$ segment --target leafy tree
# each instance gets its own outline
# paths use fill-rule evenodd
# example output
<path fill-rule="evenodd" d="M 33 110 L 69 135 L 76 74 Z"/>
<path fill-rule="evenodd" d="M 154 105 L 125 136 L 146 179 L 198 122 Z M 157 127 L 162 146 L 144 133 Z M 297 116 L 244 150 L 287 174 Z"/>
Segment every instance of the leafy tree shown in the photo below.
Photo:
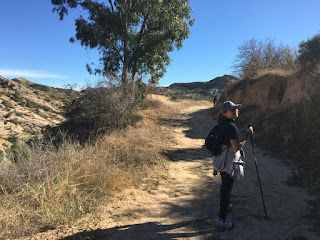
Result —
<path fill-rule="evenodd" d="M 168 53 L 176 49 L 180 49 L 184 40 L 189 37 L 189 29 L 192 25 L 194 21 L 191 16 L 191 9 L 189 5 L 189 0 L 110 0 L 106 1 L 92 0 L 50 0 L 54 6 L 53 11 L 58 13 L 61 21 L 67 13 L 68 15 L 68 10 L 74 8 L 81 8 L 85 14 L 75 20 L 76 30 L 75 38 L 81 42 L 81 45 L 93 49 L 98 49 L 101 55 L 100 61 L 103 67 L 93 69 L 87 64 L 87 68 L 90 73 L 100 74 L 109 78 L 120 78 L 122 86 L 129 86 L 134 89 L 136 79 L 145 76 L 150 76 L 149 82 L 156 83 L 164 75 L 166 68 L 170 63 L 170 59 Z M 69 40 L 74 43 L 74 37 Z"/>
<path fill-rule="evenodd" d="M 319 64 L 320 62 L 320 34 L 317 34 L 312 38 L 305 42 L 306 41 L 301 42 L 299 46 L 300 47 L 298 51 L 299 53 L 298 60 L 300 64 L 304 67 L 309 67 L 313 68 Z"/>

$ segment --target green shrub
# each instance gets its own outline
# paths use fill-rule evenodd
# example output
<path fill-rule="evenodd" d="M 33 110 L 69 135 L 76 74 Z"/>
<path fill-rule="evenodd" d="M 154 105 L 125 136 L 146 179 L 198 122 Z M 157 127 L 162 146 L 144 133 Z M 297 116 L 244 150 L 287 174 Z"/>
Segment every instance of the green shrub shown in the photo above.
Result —
<path fill-rule="evenodd" d="M 12 162 L 16 163 L 20 163 L 24 161 L 27 161 L 30 156 L 30 152 L 31 150 L 29 146 L 25 143 L 18 140 L 16 142 L 11 145 L 11 146 L 7 151 L 7 156 Z"/>
<path fill-rule="evenodd" d="M 12 112 L 8 112 L 8 113 L 4 115 L 4 118 L 9 118 L 12 114 Z"/>
<path fill-rule="evenodd" d="M 49 96 L 53 99 L 57 99 L 56 95 L 52 94 Z"/>
<path fill-rule="evenodd" d="M 35 108 L 38 104 L 35 103 L 35 102 L 28 100 L 27 101 L 26 106 L 29 108 Z"/>
<path fill-rule="evenodd" d="M 15 90 L 15 94 L 11 97 L 15 102 L 20 102 L 21 100 L 20 96 L 20 92 L 17 90 Z"/>
<path fill-rule="evenodd" d="M 19 112 L 15 111 L 15 115 L 21 117 L 23 117 L 23 113 L 21 112 Z"/>
<path fill-rule="evenodd" d="M 11 105 L 9 101 L 5 100 L 3 100 L 2 103 L 6 108 L 11 108 Z"/>
<path fill-rule="evenodd" d="M 178 95 L 172 95 L 171 98 L 172 101 L 177 101 L 178 99 Z"/>
<path fill-rule="evenodd" d="M 183 94 L 179 93 L 177 94 L 171 95 L 171 100 L 174 101 L 178 101 L 180 98 L 180 100 L 185 99 L 192 99 L 193 97 L 189 94 Z"/>
<path fill-rule="evenodd" d="M 28 100 L 27 101 L 26 106 L 29 108 L 42 109 L 46 111 L 52 111 L 51 109 L 46 106 L 38 104 L 38 103 Z"/>
<path fill-rule="evenodd" d="M 10 135 L 7 139 L 10 143 L 15 144 L 18 142 L 18 137 L 14 135 Z"/>
<path fill-rule="evenodd" d="M 16 125 L 20 124 L 19 123 L 19 120 L 16 118 L 12 119 L 6 121 L 11 122 L 15 124 Z"/>
<path fill-rule="evenodd" d="M 4 88 L 6 88 L 8 85 L 8 81 L 3 79 L 0 79 L 0 85 Z"/>
<path fill-rule="evenodd" d="M 298 60 L 300 64 L 304 67 L 309 67 L 313 68 L 320 63 L 320 34 L 317 34 L 312 38 L 307 41 L 304 41 L 300 43 L 299 47 L 300 47 L 298 51 L 300 55 L 298 56 Z"/>
<path fill-rule="evenodd" d="M 4 154 L 2 150 L 0 150 L 0 161 L 1 163 L 4 159 Z"/>
<path fill-rule="evenodd" d="M 49 92 L 51 88 L 47 86 L 39 84 L 30 84 L 29 86 L 32 88 L 46 92 Z"/>
<path fill-rule="evenodd" d="M 32 135 L 37 135 L 40 133 L 34 130 L 31 130 L 27 129 L 23 131 L 25 132 Z"/>

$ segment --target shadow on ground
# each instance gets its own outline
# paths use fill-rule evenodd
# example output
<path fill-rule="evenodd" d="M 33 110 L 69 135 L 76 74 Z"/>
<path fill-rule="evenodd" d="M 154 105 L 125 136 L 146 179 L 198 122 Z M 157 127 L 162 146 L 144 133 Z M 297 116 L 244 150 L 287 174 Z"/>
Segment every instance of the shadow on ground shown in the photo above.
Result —
<path fill-rule="evenodd" d="M 180 149 L 169 151 L 167 151 L 163 153 L 166 157 L 172 161 L 186 161 L 201 160 L 205 160 L 211 157 L 210 154 L 204 145 L 202 148 L 194 148 Z"/>
<path fill-rule="evenodd" d="M 212 108 L 207 108 L 209 109 L 205 109 L 194 112 L 190 114 L 179 115 L 179 118 L 171 117 L 173 118 L 167 119 L 163 118 L 159 120 L 160 124 L 168 125 L 172 127 L 181 127 L 188 128 L 188 130 L 184 131 L 186 135 L 186 137 L 193 139 L 205 139 L 208 133 L 213 127 L 216 124 Z M 180 119 L 182 115 L 183 119 Z"/>
<path fill-rule="evenodd" d="M 162 123 L 175 127 L 182 127 L 188 129 L 184 131 L 186 138 L 197 139 L 202 139 L 204 145 L 204 141 L 210 131 L 216 123 L 213 117 L 212 112 L 212 108 L 209 108 L 195 112 L 185 116 L 185 119 L 178 121 L 174 121 L 174 124 L 171 123 L 171 120 L 166 122 L 164 118 Z M 203 144 L 202 148 L 197 148 L 179 149 L 171 151 L 167 151 L 163 154 L 166 155 L 169 160 L 174 161 L 189 161 L 203 159 L 207 159 L 212 157 Z"/>
<path fill-rule="evenodd" d="M 182 222 L 170 225 L 162 225 L 156 222 L 151 222 L 140 224 L 128 225 L 106 229 L 100 229 L 93 231 L 87 231 L 83 232 L 67 237 L 60 239 L 63 240 L 82 240 L 95 239 L 99 240 L 112 239 L 134 239 L 139 240 L 162 239 L 166 239 L 171 240 L 179 238 L 187 238 L 201 236 L 205 236 L 211 233 L 208 227 L 212 224 L 208 219 L 204 218 L 202 219 L 197 219 L 189 221 Z M 178 229 L 184 227 L 188 227 L 193 228 L 195 227 L 201 226 L 202 229 L 200 229 L 196 232 L 193 231 L 180 233 L 171 233 L 167 231 Z M 218 236 L 215 237 L 211 235 L 204 239 L 219 240 L 222 239 Z"/>
<path fill-rule="evenodd" d="M 198 111 L 193 113 L 188 116 L 189 118 L 187 122 L 186 123 L 186 127 L 188 127 L 188 130 L 184 131 L 187 138 L 196 139 L 202 139 L 204 140 L 207 136 L 207 135 L 214 126 L 216 123 L 215 119 L 212 112 L 212 108 L 208 108 L 210 109 L 206 109 Z"/>

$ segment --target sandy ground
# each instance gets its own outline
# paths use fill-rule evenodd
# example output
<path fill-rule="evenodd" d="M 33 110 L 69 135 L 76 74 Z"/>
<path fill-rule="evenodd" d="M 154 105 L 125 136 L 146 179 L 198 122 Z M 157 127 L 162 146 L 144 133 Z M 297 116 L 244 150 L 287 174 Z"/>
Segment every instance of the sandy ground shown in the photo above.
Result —
<path fill-rule="evenodd" d="M 214 123 L 209 113 L 212 104 L 205 102 L 200 102 L 197 106 L 187 105 L 181 105 L 178 112 L 173 114 L 174 121 L 168 119 L 163 121 L 174 132 L 177 144 L 170 149 L 166 153 L 170 160 L 167 177 L 158 186 L 151 190 L 135 189 L 128 190 L 120 194 L 115 202 L 106 206 L 101 206 L 99 216 L 83 219 L 75 226 L 61 228 L 34 236 L 26 239 L 116 239 L 122 240 L 133 239 L 141 240 L 162 239 L 173 239 L 258 240 L 306 240 L 320 239 L 319 235 L 312 231 L 312 223 L 308 216 L 308 200 L 312 200 L 303 189 L 290 186 L 285 183 L 290 173 L 289 169 L 284 165 L 280 159 L 273 158 L 256 147 L 256 152 L 267 211 L 269 218 L 265 218 L 250 144 L 245 144 L 246 160 L 245 177 L 234 186 L 232 198 L 234 209 L 228 216 L 235 224 L 233 230 L 221 232 L 216 229 L 215 225 L 219 209 L 219 200 L 220 176 L 213 177 L 210 156 L 203 146 L 204 139 Z"/>

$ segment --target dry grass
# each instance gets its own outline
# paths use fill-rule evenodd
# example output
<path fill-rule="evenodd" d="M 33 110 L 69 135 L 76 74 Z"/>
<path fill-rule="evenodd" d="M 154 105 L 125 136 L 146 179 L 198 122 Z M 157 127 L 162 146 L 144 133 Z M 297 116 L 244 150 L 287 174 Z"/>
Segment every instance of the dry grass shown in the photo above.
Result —
<path fill-rule="evenodd" d="M 85 146 L 66 140 L 59 149 L 55 149 L 50 145 L 39 144 L 31 149 L 26 150 L 27 146 L 22 146 L 23 156 L 13 164 L 4 164 L 0 174 L 0 186 L 3 193 L 0 197 L 0 229 L 1 227 L 0 238 L 17 237 L 51 229 L 63 224 L 70 223 L 89 212 L 93 212 L 98 204 L 108 200 L 109 196 L 126 188 L 137 186 L 150 177 L 155 178 L 160 177 L 165 166 L 165 158 L 160 154 L 172 139 L 165 129 L 156 123 L 158 117 L 166 115 L 170 112 L 170 107 L 163 104 L 152 104 L 157 105 L 157 109 L 150 108 L 143 110 L 144 119 L 138 123 L 136 127 L 131 127 L 126 130 L 118 131 L 102 137 L 92 143 Z"/>
<path fill-rule="evenodd" d="M 272 74 L 278 76 L 289 76 L 295 73 L 296 71 L 297 73 L 297 69 L 287 70 L 289 69 L 260 69 L 254 77 L 255 78 L 260 78 L 267 74 Z"/>

